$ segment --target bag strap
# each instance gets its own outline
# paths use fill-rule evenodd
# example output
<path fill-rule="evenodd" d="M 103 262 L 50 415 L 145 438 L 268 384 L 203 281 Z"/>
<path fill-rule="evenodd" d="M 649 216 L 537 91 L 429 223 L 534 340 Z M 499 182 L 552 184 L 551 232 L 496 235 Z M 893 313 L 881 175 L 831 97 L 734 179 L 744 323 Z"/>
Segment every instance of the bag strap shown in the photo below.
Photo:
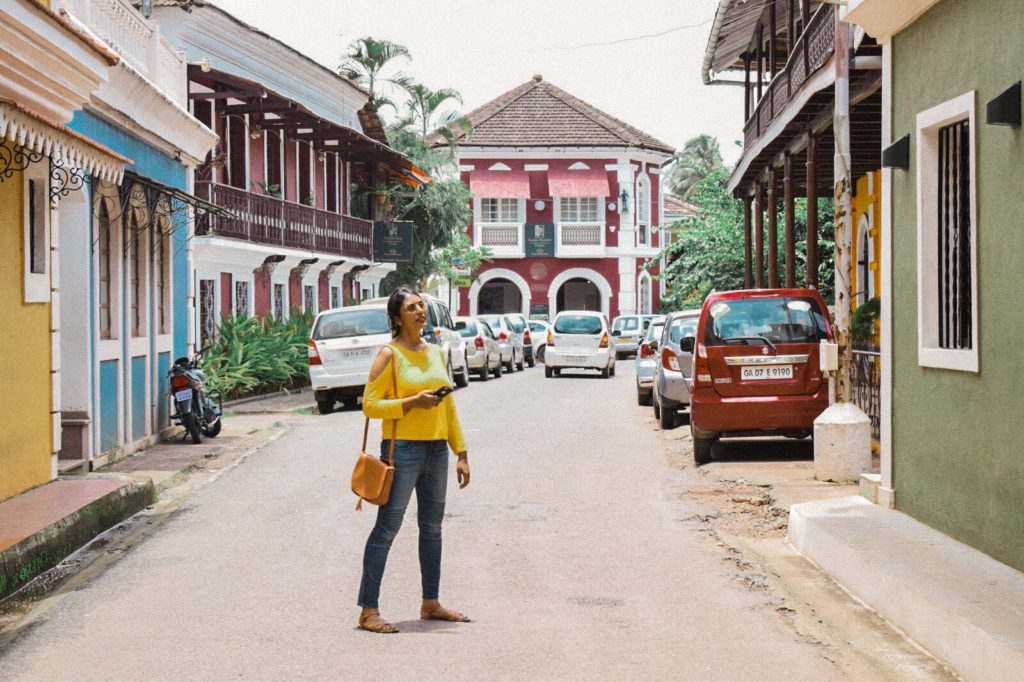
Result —
<path fill-rule="evenodd" d="M 398 397 L 397 386 L 397 368 L 396 370 L 397 360 L 396 351 L 392 348 L 391 368 L 393 392 L 396 397 Z M 393 454 L 395 445 L 395 440 L 397 429 L 397 420 L 393 420 L 393 425 L 387 462 L 390 466 L 394 466 Z M 365 452 L 368 435 L 369 421 L 369 417 L 365 418 L 364 431 L 362 445 L 362 451 Z"/>

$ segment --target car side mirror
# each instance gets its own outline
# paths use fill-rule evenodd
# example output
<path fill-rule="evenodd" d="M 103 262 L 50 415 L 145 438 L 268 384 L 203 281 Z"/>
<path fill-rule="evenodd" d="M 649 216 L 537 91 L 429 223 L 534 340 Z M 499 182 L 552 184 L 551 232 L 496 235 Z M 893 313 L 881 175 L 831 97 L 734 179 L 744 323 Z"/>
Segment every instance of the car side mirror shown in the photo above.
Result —
<path fill-rule="evenodd" d="M 612 336 L 618 337 L 621 336 L 621 330 L 614 330 L 611 332 Z"/>
<path fill-rule="evenodd" d="M 680 351 L 683 352 L 692 354 L 694 350 L 695 346 L 695 340 L 693 336 L 687 336 L 680 340 Z"/>

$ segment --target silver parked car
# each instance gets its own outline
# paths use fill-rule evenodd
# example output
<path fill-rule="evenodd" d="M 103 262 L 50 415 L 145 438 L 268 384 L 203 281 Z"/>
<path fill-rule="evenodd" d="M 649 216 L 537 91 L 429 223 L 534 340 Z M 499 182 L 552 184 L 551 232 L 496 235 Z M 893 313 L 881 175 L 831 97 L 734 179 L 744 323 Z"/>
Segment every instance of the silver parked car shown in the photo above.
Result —
<path fill-rule="evenodd" d="M 692 353 L 680 351 L 680 341 L 685 337 L 694 336 L 701 311 L 696 309 L 670 313 L 666 318 L 657 353 L 652 388 L 652 402 L 655 416 L 663 430 L 674 428 L 676 413 L 681 409 L 688 408 L 690 401 L 690 393 L 686 381 L 692 374 Z"/>
<path fill-rule="evenodd" d="M 502 374 L 502 367 L 499 341 L 486 323 L 473 316 L 461 316 L 455 318 L 455 325 L 465 342 L 467 366 L 471 372 L 477 373 L 482 382 L 488 380 L 491 374 L 499 378 Z"/>
<path fill-rule="evenodd" d="M 599 370 L 604 378 L 614 375 L 616 355 L 616 340 L 610 329 L 608 321 L 603 313 L 591 311 L 561 311 L 555 316 L 545 352 L 545 377 L 550 377 L 560 374 L 563 369 L 574 368 Z"/>
<path fill-rule="evenodd" d="M 524 367 L 525 357 L 522 332 L 517 332 L 513 322 L 506 314 L 484 314 L 477 317 L 488 324 L 497 337 L 501 348 L 502 362 L 505 366 L 505 371 L 511 373 L 516 369 L 522 371 Z"/>
<path fill-rule="evenodd" d="M 665 321 L 665 316 L 654 316 L 639 346 L 636 357 L 635 365 L 637 400 L 638 405 L 652 405 L 652 392 L 653 378 L 656 361 L 657 351 Z"/>
<path fill-rule="evenodd" d="M 522 336 L 524 359 L 527 366 L 534 367 L 536 363 L 535 346 L 532 336 L 532 331 L 529 322 L 523 314 L 519 313 L 510 313 L 505 316 L 513 323 L 516 332 Z"/>
<path fill-rule="evenodd" d="M 544 362 L 544 355 L 546 347 L 548 333 L 551 329 L 551 325 L 546 321 L 531 319 L 528 324 L 531 336 L 534 357 L 537 362 Z"/>

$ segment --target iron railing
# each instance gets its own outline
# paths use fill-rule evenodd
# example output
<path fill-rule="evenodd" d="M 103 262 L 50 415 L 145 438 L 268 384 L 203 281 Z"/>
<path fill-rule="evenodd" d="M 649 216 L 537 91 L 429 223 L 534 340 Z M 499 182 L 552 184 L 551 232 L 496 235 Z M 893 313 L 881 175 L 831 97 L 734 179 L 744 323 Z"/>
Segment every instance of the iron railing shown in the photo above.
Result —
<path fill-rule="evenodd" d="M 330 212 L 229 186 L 210 182 L 196 182 L 195 195 L 230 211 L 236 216 L 231 218 L 209 214 L 204 229 L 206 234 L 242 240 L 254 243 L 279 246 L 370 260 L 372 256 L 372 222 L 346 215 Z"/>
<path fill-rule="evenodd" d="M 872 436 L 876 440 L 880 440 L 880 405 L 881 357 L 876 346 L 868 349 L 853 349 L 853 361 L 850 373 L 853 403 L 860 407 L 870 419 Z"/>

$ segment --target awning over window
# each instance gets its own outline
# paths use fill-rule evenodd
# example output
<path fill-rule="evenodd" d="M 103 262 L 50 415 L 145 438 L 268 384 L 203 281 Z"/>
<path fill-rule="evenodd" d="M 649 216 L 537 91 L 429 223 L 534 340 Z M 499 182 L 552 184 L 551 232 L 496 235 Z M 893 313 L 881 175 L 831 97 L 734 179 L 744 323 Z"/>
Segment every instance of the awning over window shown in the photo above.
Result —
<path fill-rule="evenodd" d="M 121 182 L 126 165 L 133 165 L 132 161 L 59 123 L 50 120 L 14 102 L 0 99 L 0 138 L 52 159 L 56 165 L 83 171 L 92 176 L 116 183 Z"/>
<path fill-rule="evenodd" d="M 470 175 L 470 190 L 473 195 L 482 198 L 530 198 L 530 189 L 528 173 L 522 171 L 473 171 Z"/>
<path fill-rule="evenodd" d="M 607 171 L 601 170 L 549 170 L 548 175 L 549 190 L 552 197 L 607 197 L 612 195 L 609 184 Z"/>

